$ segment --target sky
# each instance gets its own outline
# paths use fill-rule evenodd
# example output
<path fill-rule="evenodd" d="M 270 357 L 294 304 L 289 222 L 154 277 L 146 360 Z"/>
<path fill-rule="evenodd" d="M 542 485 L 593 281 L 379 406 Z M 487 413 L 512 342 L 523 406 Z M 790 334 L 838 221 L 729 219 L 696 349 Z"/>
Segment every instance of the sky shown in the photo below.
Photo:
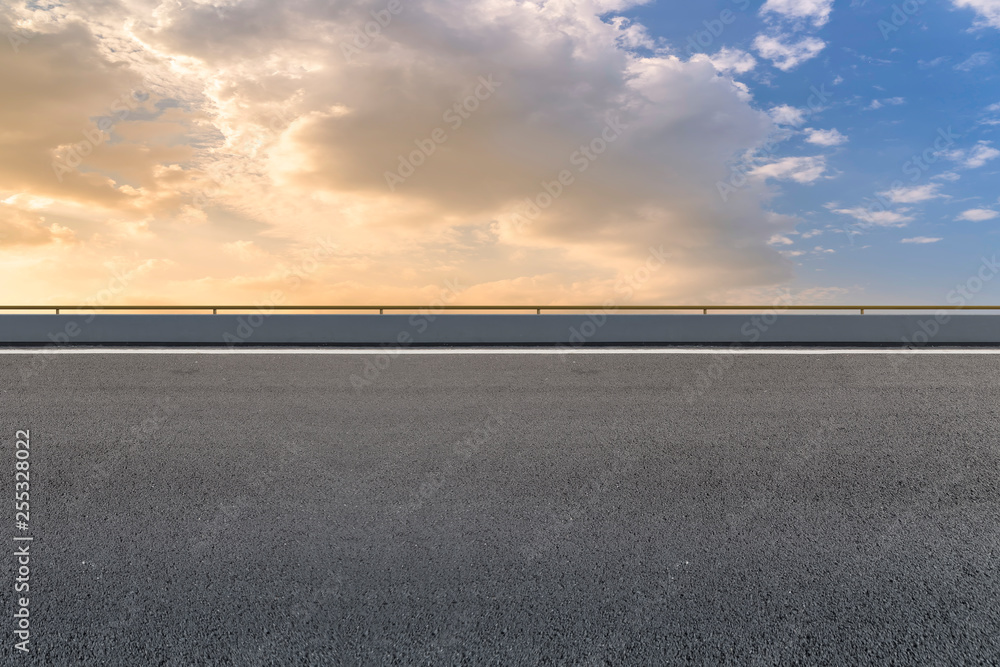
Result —
<path fill-rule="evenodd" d="M 0 281 L 4 304 L 502 305 L 775 304 L 1000 304 L 995 258 L 1000 220 L 1000 0 L 544 0 L 281 0 L 41 0 L 0 4 Z"/>

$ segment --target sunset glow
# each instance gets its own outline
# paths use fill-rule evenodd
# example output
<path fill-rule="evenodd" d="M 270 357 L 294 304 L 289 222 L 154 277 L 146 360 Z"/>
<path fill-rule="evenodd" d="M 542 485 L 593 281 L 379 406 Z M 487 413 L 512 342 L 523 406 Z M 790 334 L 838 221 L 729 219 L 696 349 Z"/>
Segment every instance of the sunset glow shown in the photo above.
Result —
<path fill-rule="evenodd" d="M 689 4 L 611 0 L 363 2 L 209 0 L 93 0 L 63 3 L 9 2 L 0 5 L 0 27 L 8 37 L 0 50 L 0 270 L 5 304 L 91 303 L 144 304 L 268 302 L 277 293 L 285 303 L 613 304 L 796 302 L 943 301 L 951 285 L 980 265 L 979 250 L 996 239 L 995 142 L 1000 92 L 995 81 L 997 10 L 988 0 L 957 0 L 924 9 L 899 27 L 879 9 L 818 0 Z M 938 56 L 951 79 L 984 85 L 976 97 L 944 109 L 916 102 L 898 74 Z M 944 56 L 912 50 L 931 12 L 939 12 L 966 46 Z M 907 282 L 894 277 L 904 267 L 932 261 L 948 270 Z M 912 181 L 901 164 L 928 148 L 937 163 Z M 935 147 L 937 125 L 958 137 Z M 851 34 L 864 25 L 864 49 Z"/>

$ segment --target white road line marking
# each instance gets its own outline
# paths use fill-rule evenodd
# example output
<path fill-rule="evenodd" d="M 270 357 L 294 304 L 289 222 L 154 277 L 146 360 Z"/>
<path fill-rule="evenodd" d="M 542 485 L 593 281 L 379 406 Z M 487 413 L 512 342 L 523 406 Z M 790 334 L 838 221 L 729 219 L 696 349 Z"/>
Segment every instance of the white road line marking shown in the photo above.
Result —
<path fill-rule="evenodd" d="M 39 348 L 0 348 L 0 355 L 245 355 L 505 355 L 771 355 L 883 355 L 906 354 L 931 355 L 1000 355 L 1000 348 L 937 348 L 915 349 L 887 348 L 735 348 L 726 347 L 692 348 L 688 347 L 666 348 L 582 348 L 576 349 L 544 348 L 290 348 L 127 348 L 105 347 L 88 348 L 43 347 Z"/>

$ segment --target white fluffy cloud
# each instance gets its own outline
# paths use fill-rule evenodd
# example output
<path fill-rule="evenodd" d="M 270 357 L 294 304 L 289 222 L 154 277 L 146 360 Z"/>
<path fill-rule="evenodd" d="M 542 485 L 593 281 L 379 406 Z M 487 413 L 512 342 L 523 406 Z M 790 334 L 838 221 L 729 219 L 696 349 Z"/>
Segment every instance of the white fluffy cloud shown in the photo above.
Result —
<path fill-rule="evenodd" d="M 987 162 L 1000 157 L 1000 150 L 993 147 L 990 141 L 982 140 L 970 149 L 958 149 L 946 152 L 945 156 L 949 159 L 959 163 L 966 168 L 973 169 L 984 166 Z"/>
<path fill-rule="evenodd" d="M 971 168 L 977 168 L 985 165 L 987 162 L 1000 157 L 1000 150 L 993 148 L 990 142 L 980 141 L 969 153 L 964 162 L 965 166 Z"/>
<path fill-rule="evenodd" d="M 750 54 L 742 50 L 725 47 L 717 53 L 709 57 L 713 65 L 721 72 L 728 73 L 743 74 L 752 70 L 756 67 L 757 63 L 756 59 Z"/>
<path fill-rule="evenodd" d="M 837 129 L 823 130 L 810 128 L 806 128 L 807 136 L 806 141 L 815 145 L 826 146 L 830 147 L 844 144 L 848 141 L 848 137 L 839 132 Z"/>
<path fill-rule="evenodd" d="M 833 0 L 767 0 L 760 10 L 761 16 L 776 15 L 788 20 L 808 20 L 816 27 L 820 27 L 826 24 L 833 7 Z"/>
<path fill-rule="evenodd" d="M 816 156 L 814 157 L 789 157 L 780 159 L 767 164 L 756 167 L 751 173 L 756 176 L 778 180 L 788 180 L 803 184 L 811 184 L 822 178 L 826 170 L 826 161 L 824 156 Z"/>
<path fill-rule="evenodd" d="M 964 221 L 980 222 L 992 220 L 1000 217 L 1000 213 L 990 209 L 972 209 L 964 212 L 957 219 Z"/>
<path fill-rule="evenodd" d="M 786 105 L 781 105 L 772 108 L 768 113 L 775 122 L 780 125 L 787 125 L 797 127 L 805 123 L 806 110 Z"/>
<path fill-rule="evenodd" d="M 783 71 L 790 71 L 799 65 L 815 57 L 825 48 L 826 44 L 823 40 L 815 37 L 805 37 L 798 39 L 792 35 L 784 34 L 773 35 L 761 34 L 754 39 L 754 47 L 763 58 L 771 61 L 774 66 Z"/>
<path fill-rule="evenodd" d="M 902 204 L 907 204 L 918 203 L 930 200 L 944 196 L 938 192 L 940 184 L 936 183 L 910 187 L 905 187 L 880 193 L 884 197 L 893 203 Z"/>
<path fill-rule="evenodd" d="M 938 237 L 929 237 L 921 236 L 919 237 L 905 238 L 901 240 L 901 243 L 908 244 L 930 244 L 939 242 L 944 239 Z"/>
<path fill-rule="evenodd" d="M 831 207 L 831 210 L 836 213 L 852 217 L 863 226 L 878 227 L 901 227 L 905 226 L 915 218 L 907 214 L 906 210 L 898 211 L 879 210 L 861 207 L 842 209 Z"/>
<path fill-rule="evenodd" d="M 951 0 L 956 7 L 973 9 L 979 16 L 981 25 L 988 26 L 1000 29 L 1000 0 Z"/>

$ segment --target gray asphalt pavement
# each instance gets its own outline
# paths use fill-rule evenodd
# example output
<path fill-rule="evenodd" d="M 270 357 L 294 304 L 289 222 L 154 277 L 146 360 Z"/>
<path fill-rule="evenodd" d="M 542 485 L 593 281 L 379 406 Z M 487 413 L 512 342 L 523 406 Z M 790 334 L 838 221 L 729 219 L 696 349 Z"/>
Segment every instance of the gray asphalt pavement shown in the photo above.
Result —
<path fill-rule="evenodd" d="M 4 665 L 375 665 L 502 664 L 643 665 L 1000 664 L 1000 356 L 465 355 L 461 356 L 125 355 L 0 355 L 0 424 L 8 556 L 2 559 Z M 15 622 L 16 535 L 30 541 L 30 654 L 16 650 Z M 15 433 L 30 429 L 30 520 L 27 532 L 14 526 Z"/>

